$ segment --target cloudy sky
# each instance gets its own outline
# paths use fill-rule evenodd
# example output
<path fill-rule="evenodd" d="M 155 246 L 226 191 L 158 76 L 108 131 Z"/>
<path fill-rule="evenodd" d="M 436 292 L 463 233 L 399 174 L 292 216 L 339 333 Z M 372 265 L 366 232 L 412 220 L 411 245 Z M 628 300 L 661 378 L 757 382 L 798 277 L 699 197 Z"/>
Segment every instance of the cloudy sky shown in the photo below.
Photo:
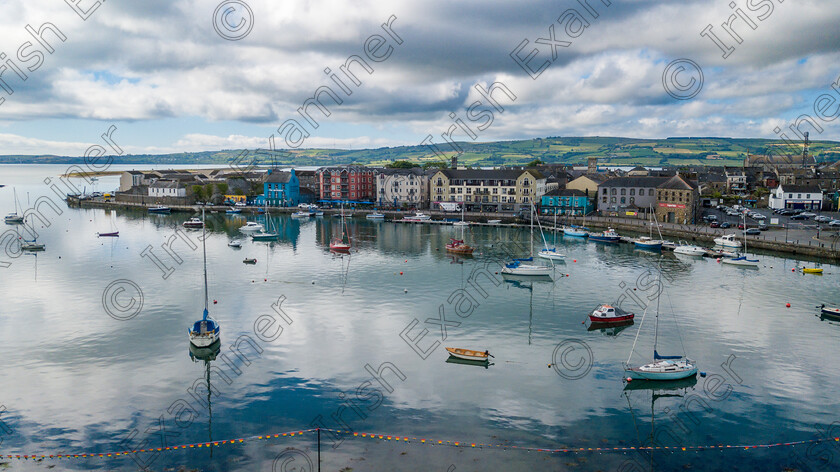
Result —
<path fill-rule="evenodd" d="M 241 0 L 107 0 L 76 0 L 75 8 L 55 0 L 5 1 L 0 23 L 0 154 L 80 154 L 112 125 L 116 125 L 115 141 L 128 153 L 156 153 L 266 147 L 273 134 L 276 146 L 360 148 L 421 143 L 429 134 L 437 144 L 456 118 L 464 124 L 451 135 L 457 140 L 487 141 L 548 136 L 616 136 L 639 137 L 702 136 L 775 137 L 774 127 L 786 127 L 804 112 L 815 117 L 814 102 L 823 94 L 834 94 L 838 102 L 821 101 L 827 120 L 816 119 L 823 132 L 803 126 L 816 139 L 840 139 L 840 127 L 830 119 L 840 103 L 840 91 L 831 91 L 840 76 L 840 13 L 835 0 L 734 0 L 689 0 L 678 2 L 642 0 L 577 0 L 515 2 L 488 0 L 439 1 Z M 318 95 L 329 117 L 312 104 L 307 109 L 317 129 L 296 111 L 322 87 L 329 87 L 342 104 L 323 93 Z M 493 95 L 501 112 L 475 89 L 501 83 L 516 99 L 512 100 L 498 86 Z M 340 69 L 354 55 L 365 61 L 370 73 L 357 61 L 349 66 L 359 85 Z M 281 127 L 293 120 L 305 134 Z"/>

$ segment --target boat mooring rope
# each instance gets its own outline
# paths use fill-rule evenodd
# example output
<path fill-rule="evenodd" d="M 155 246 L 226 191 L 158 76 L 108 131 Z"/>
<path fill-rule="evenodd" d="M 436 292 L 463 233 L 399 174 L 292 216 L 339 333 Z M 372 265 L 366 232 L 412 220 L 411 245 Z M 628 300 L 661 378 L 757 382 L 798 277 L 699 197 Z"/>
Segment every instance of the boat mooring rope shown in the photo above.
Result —
<path fill-rule="evenodd" d="M 601 453 L 643 451 L 695 452 L 732 449 L 739 450 L 765 449 L 789 446 L 795 446 L 833 441 L 840 442 L 840 437 L 819 438 L 807 440 L 761 444 L 682 446 L 634 446 L 612 447 L 573 447 L 551 448 L 497 444 L 487 444 L 465 441 L 430 439 L 381 433 L 367 433 L 325 428 L 310 429 L 224 440 L 164 447 L 103 453 L 41 454 L 0 454 L 0 459 L 36 460 L 55 459 L 112 458 L 140 453 L 159 452 L 239 444 L 247 442 L 267 440 L 285 437 L 295 437 L 314 432 L 325 431 L 339 434 L 346 438 L 356 439 L 361 438 L 402 443 L 465 448 L 516 450 L 554 454 L 559 453 L 568 453 L 575 454 L 593 452 Z"/>

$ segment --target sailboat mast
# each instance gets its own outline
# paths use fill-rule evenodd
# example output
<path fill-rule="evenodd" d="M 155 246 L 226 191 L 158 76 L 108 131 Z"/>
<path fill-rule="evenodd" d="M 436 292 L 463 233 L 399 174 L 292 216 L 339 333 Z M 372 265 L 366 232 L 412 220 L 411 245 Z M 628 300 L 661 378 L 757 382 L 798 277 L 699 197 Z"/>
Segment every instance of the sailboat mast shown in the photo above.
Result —
<path fill-rule="evenodd" d="M 206 321 L 208 314 L 208 303 L 209 299 L 208 290 L 207 269 L 206 262 L 206 234 L 205 211 L 203 207 L 202 212 L 202 245 L 203 249 L 204 283 L 205 305 L 203 316 Z"/>
<path fill-rule="evenodd" d="M 530 256 L 533 256 L 533 206 L 529 207 L 530 213 Z"/>
<path fill-rule="evenodd" d="M 657 289 L 659 292 L 657 296 L 657 305 L 655 321 L 655 329 L 654 352 L 654 362 L 656 361 L 655 357 L 657 352 L 658 336 L 658 320 L 659 316 L 661 295 L 663 291 L 661 279 L 662 272 L 661 265 L 661 253 L 660 256 L 658 266 L 658 274 Z"/>

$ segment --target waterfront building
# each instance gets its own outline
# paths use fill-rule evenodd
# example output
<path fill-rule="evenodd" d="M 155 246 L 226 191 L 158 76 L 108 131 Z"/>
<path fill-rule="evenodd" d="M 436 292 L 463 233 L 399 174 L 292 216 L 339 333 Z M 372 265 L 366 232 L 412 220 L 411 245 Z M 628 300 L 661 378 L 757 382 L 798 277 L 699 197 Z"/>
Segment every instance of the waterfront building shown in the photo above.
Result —
<path fill-rule="evenodd" d="M 376 187 L 375 176 L 378 170 L 371 168 L 349 165 L 351 166 L 341 166 L 325 167 L 318 169 L 316 173 L 319 184 L 320 200 L 347 201 L 375 201 L 376 195 Z"/>
<path fill-rule="evenodd" d="M 186 197 L 186 187 L 178 181 L 172 180 L 159 179 L 148 186 L 148 196 L 153 197 L 184 198 Z"/>
<path fill-rule="evenodd" d="M 502 212 L 519 212 L 528 208 L 533 203 L 538 203 L 540 198 L 545 192 L 546 178 L 539 172 L 533 169 L 443 169 L 432 174 L 430 185 L 430 202 L 448 201 L 453 202 L 464 202 L 467 211 Z"/>
<path fill-rule="evenodd" d="M 677 174 L 658 186 L 656 190 L 656 204 L 655 208 L 657 221 L 669 223 L 696 224 L 700 212 L 699 195 L 699 186 L 694 182 Z"/>
<path fill-rule="evenodd" d="M 611 176 L 604 173 L 586 173 L 568 182 L 565 187 L 567 189 L 579 190 L 591 196 L 594 196 L 598 194 L 598 186 L 608 180 Z M 596 206 L 600 204 L 597 201 Z"/>
<path fill-rule="evenodd" d="M 779 186 L 772 190 L 769 199 L 769 207 L 773 209 L 797 209 L 814 210 L 818 211 L 822 209 L 823 193 L 821 189 L 817 186 L 797 185 L 781 183 Z"/>
<path fill-rule="evenodd" d="M 263 193 L 266 203 L 270 206 L 282 207 L 295 206 L 300 203 L 300 184 L 294 168 L 287 172 L 274 169 L 269 169 L 264 182 L 264 189 Z"/>
<path fill-rule="evenodd" d="M 386 168 L 377 170 L 376 183 L 376 201 L 379 206 L 429 208 L 429 189 L 430 173 L 419 167 L 406 169 Z"/>
<path fill-rule="evenodd" d="M 593 200 L 585 192 L 574 189 L 555 189 L 550 191 L 541 197 L 540 210 L 541 214 L 554 215 L 569 215 L 578 216 L 588 214 L 594 210 Z"/>
<path fill-rule="evenodd" d="M 605 181 L 597 186 L 597 201 L 598 211 L 604 215 L 619 216 L 636 216 L 647 214 L 657 203 L 657 187 L 669 180 L 669 177 L 637 176 L 639 177 L 616 177 Z"/>

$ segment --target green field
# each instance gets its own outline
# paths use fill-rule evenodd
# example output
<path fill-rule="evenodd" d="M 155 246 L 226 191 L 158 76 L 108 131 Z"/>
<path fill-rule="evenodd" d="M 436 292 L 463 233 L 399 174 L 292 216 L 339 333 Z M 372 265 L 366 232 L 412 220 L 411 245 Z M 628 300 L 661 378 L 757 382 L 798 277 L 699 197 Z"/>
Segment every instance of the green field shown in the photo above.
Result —
<path fill-rule="evenodd" d="M 521 165 L 538 159 L 546 163 L 583 164 L 591 157 L 597 157 L 599 165 L 669 165 L 678 166 L 682 165 L 733 166 L 741 165 L 747 154 L 765 154 L 772 149 L 776 152 L 783 150 L 800 153 L 801 145 L 791 148 L 778 140 L 761 139 L 704 137 L 700 138 L 639 139 L 611 137 L 548 137 L 527 140 L 478 143 L 457 143 L 463 151 L 458 157 L 459 165 L 480 166 Z M 240 161 L 265 165 L 321 166 L 343 164 L 374 165 L 380 166 L 396 160 L 408 160 L 419 164 L 441 161 L 427 146 L 401 146 L 396 147 L 356 150 L 326 149 L 306 149 L 274 152 L 250 150 L 247 158 Z M 230 164 L 246 150 L 222 150 L 222 151 L 157 155 L 125 155 L 113 159 L 116 164 Z M 0 156 L 0 163 L 59 163 L 78 164 L 84 162 L 81 157 L 45 155 L 24 156 L 18 155 Z M 840 155 L 840 143 L 832 141 L 816 141 L 811 143 L 810 152 L 820 162 L 837 160 Z M 718 155 L 723 159 L 706 159 L 711 155 Z M 455 154 L 446 152 L 447 160 Z"/>

